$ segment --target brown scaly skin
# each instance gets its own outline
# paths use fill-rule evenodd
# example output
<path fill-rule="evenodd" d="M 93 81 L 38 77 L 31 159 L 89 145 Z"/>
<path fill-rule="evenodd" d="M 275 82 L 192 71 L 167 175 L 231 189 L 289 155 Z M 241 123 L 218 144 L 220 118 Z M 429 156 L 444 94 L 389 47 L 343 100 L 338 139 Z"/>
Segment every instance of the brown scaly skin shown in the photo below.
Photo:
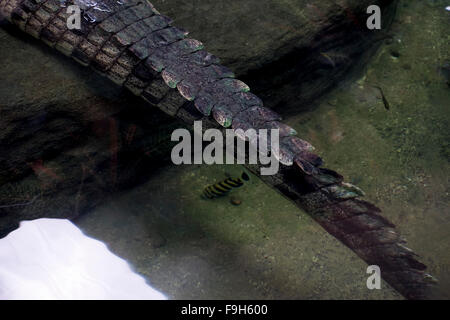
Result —
<path fill-rule="evenodd" d="M 135 0 L 101 0 L 94 6 L 87 0 L 75 0 L 82 9 L 81 30 L 68 30 L 66 23 L 68 15 L 58 0 L 0 0 L 0 15 L 30 34 L 84 65 L 88 65 L 170 115 L 177 117 L 189 124 L 201 119 L 207 127 L 242 129 L 280 128 L 280 150 L 276 155 L 281 163 L 280 172 L 273 176 L 261 176 L 262 180 L 275 188 L 307 212 L 330 233 L 354 251 L 370 265 L 374 264 L 380 266 L 382 277 L 407 299 L 425 299 L 432 277 L 425 273 L 426 266 L 418 261 L 415 254 L 405 246 L 405 242 L 395 230 L 395 226 L 380 215 L 380 208 L 358 198 L 364 194 L 356 187 L 343 182 L 343 178 L 332 170 L 320 168 L 322 160 L 312 152 L 314 148 L 307 142 L 296 137 L 295 130 L 280 122 L 280 116 L 263 106 L 262 101 L 250 92 L 246 84 L 236 79 L 229 69 L 220 65 L 218 58 L 205 51 L 199 41 L 186 38 L 187 32 L 170 25 L 170 19 L 162 15 L 148 2 Z M 259 166 L 248 165 L 249 169 L 259 175 Z M 67 0 L 66 6 L 73 4 L 74 0 Z"/>

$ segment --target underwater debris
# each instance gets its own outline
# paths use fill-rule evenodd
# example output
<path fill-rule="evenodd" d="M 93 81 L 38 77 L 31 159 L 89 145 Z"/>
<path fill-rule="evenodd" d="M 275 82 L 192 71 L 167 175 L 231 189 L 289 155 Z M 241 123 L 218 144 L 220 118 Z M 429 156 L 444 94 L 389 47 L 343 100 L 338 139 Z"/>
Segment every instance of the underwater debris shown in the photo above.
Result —
<path fill-rule="evenodd" d="M 213 185 L 210 185 L 205 188 L 203 192 L 203 196 L 208 199 L 212 199 L 218 197 L 224 196 L 231 190 L 235 188 L 241 187 L 244 183 L 244 181 L 248 181 L 250 178 L 247 173 L 243 172 L 240 178 L 228 178 L 224 180 Z"/>

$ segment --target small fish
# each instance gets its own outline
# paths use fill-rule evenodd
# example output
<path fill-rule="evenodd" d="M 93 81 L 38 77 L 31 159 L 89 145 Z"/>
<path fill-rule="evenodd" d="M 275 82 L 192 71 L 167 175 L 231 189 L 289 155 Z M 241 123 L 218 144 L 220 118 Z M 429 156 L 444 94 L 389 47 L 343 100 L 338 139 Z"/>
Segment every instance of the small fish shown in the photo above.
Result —
<path fill-rule="evenodd" d="M 389 110 L 390 109 L 390 105 L 386 97 L 385 96 L 383 91 L 381 87 L 377 86 L 373 86 L 376 88 L 380 91 L 382 99 L 384 105 L 386 110 Z"/>
<path fill-rule="evenodd" d="M 249 181 L 250 177 L 247 173 L 243 172 L 240 178 L 228 178 L 224 180 L 213 185 L 207 186 L 203 191 L 203 196 L 208 199 L 210 199 L 226 195 L 229 191 L 235 188 L 241 187 L 245 181 Z"/>

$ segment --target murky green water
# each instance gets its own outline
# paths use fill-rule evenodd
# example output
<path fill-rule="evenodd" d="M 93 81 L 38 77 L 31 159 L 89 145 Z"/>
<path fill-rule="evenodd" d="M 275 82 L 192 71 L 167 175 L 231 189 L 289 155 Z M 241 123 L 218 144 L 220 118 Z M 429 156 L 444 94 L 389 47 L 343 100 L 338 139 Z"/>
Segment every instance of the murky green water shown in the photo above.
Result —
<path fill-rule="evenodd" d="M 192 166 L 167 166 L 143 184 L 118 196 L 75 221 L 85 232 L 107 243 L 111 250 L 127 260 L 156 287 L 173 298 L 248 299 L 402 299 L 400 295 L 383 282 L 381 290 L 368 290 L 366 286 L 366 264 L 351 251 L 327 233 L 306 214 L 254 176 L 248 184 L 225 197 L 213 200 L 200 199 L 204 186 L 226 178 L 227 174 L 239 175 L 243 168 L 239 166 Z M 361 187 L 367 194 L 366 198 L 381 207 L 384 215 L 396 224 L 401 233 L 429 267 L 429 271 L 439 279 L 435 295 L 439 298 L 450 298 L 450 225 L 449 192 L 450 90 L 441 68 L 450 60 L 450 13 L 445 11 L 445 1 L 416 1 L 402 0 L 391 31 L 393 38 L 384 44 L 357 79 L 344 84 L 320 100 L 312 110 L 284 120 L 296 129 L 301 137 L 313 144 L 325 161 L 325 166 L 342 173 L 348 181 Z M 381 87 L 391 108 L 386 110 L 377 87 Z M 238 207 L 230 203 L 232 196 L 243 202 Z"/>

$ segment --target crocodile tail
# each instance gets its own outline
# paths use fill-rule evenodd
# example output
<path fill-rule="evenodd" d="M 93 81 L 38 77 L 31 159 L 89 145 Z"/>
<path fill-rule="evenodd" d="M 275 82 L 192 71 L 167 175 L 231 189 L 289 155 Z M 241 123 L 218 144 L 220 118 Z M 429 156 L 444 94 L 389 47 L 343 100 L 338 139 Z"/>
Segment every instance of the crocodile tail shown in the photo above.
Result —
<path fill-rule="evenodd" d="M 429 290 L 436 280 L 426 272 L 426 266 L 418 260 L 418 256 L 406 245 L 406 241 L 398 233 L 394 224 L 381 215 L 381 210 L 371 203 L 361 199 L 364 194 L 359 188 L 350 184 L 343 182 L 343 177 L 334 171 L 316 166 L 306 160 L 302 159 L 302 165 L 284 169 L 275 177 L 264 177 L 267 183 L 272 185 L 284 195 L 302 208 L 327 231 L 351 249 L 360 257 L 370 265 L 377 265 L 380 269 L 382 278 L 406 298 L 411 299 L 426 299 L 429 295 Z"/>

